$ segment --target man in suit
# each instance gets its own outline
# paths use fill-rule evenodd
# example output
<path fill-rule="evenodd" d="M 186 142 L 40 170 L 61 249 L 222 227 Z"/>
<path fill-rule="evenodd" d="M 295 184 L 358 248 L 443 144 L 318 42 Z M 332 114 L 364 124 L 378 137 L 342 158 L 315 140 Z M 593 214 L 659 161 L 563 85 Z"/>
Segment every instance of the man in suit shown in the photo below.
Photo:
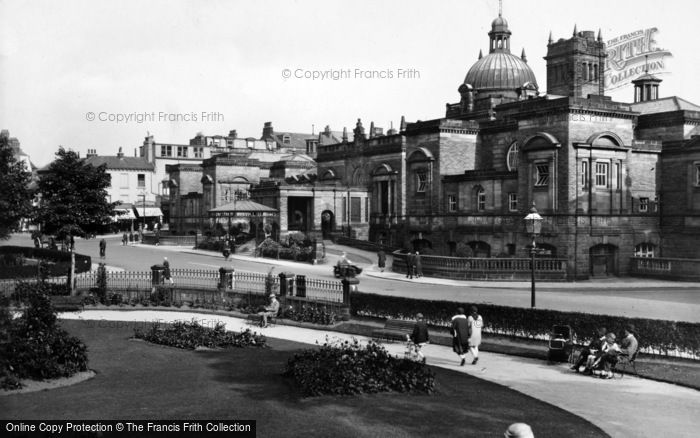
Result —
<path fill-rule="evenodd" d="M 466 361 L 466 355 L 469 348 L 469 324 L 463 307 L 457 308 L 457 314 L 453 317 L 451 322 L 453 339 L 453 351 L 458 354 L 461 360 L 460 366 L 464 366 Z"/>
<path fill-rule="evenodd" d="M 620 355 L 630 358 L 637 352 L 639 346 L 638 341 L 634 335 L 635 329 L 634 325 L 630 324 L 625 328 L 625 337 L 621 340 L 620 344 L 621 350 Z"/>
<path fill-rule="evenodd" d="M 415 263 L 415 256 L 413 252 L 409 250 L 409 252 L 406 259 L 407 267 L 407 278 L 412 279 L 414 275 Z"/>
<path fill-rule="evenodd" d="M 600 351 L 605 340 L 607 332 L 606 327 L 599 327 L 597 330 L 597 334 L 598 336 L 591 341 L 588 346 L 583 349 L 580 353 L 578 360 L 571 368 L 574 372 L 579 372 L 581 366 L 586 362 L 589 355 L 591 355 L 593 350 Z"/>

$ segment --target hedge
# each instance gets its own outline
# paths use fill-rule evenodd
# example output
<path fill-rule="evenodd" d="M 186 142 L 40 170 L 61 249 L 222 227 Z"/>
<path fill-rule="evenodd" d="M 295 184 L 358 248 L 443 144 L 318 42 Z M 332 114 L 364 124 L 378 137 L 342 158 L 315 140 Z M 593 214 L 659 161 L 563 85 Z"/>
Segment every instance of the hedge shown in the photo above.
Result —
<path fill-rule="evenodd" d="M 70 269 L 70 265 L 71 261 L 70 252 L 42 248 L 18 246 L 0 246 L 0 255 L 7 255 L 11 254 L 16 255 L 20 254 L 26 258 L 33 259 L 43 260 L 51 262 L 48 266 L 47 276 L 60 276 L 67 275 Z M 0 265 L 0 278 L 21 278 L 36 277 L 38 270 L 37 266 L 4 266 Z M 80 273 L 90 271 L 91 267 L 91 257 L 75 253 L 75 269 L 76 273 Z"/>
<path fill-rule="evenodd" d="M 691 355 L 695 358 L 700 357 L 700 324 L 696 323 L 592 314 L 577 312 L 566 312 L 542 309 L 519 308 L 478 303 L 477 307 L 485 322 L 485 332 L 496 333 L 508 336 L 542 339 L 547 339 L 553 325 L 570 325 L 578 335 L 579 342 L 587 343 L 599 327 L 606 327 L 608 331 L 622 334 L 625 327 L 629 324 L 635 325 L 637 339 L 645 353 L 669 356 L 684 356 Z M 352 293 L 351 304 L 352 315 L 399 319 L 413 319 L 418 312 L 422 313 L 429 324 L 435 327 L 449 327 L 451 318 L 459 306 L 468 309 L 470 303 L 450 301 L 426 300 L 364 293 Z"/>

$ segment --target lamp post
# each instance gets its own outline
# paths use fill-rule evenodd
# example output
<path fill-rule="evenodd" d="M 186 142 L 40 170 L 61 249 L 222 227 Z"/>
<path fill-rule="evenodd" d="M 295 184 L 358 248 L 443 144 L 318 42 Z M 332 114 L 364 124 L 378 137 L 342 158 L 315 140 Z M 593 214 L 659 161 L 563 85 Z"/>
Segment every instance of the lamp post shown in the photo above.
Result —
<path fill-rule="evenodd" d="M 531 261 L 531 308 L 536 308 L 535 269 L 535 255 L 540 251 L 536 246 L 536 236 L 540 234 L 543 218 L 538 213 L 533 200 L 533 204 L 528 215 L 524 219 L 527 232 L 532 235 L 532 245 L 530 249 Z"/>

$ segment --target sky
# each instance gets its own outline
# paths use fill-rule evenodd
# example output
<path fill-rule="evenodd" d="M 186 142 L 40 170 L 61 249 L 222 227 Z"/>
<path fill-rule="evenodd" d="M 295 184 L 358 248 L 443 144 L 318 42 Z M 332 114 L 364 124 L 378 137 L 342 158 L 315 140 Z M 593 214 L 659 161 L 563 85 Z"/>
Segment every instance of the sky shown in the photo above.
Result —
<path fill-rule="evenodd" d="M 459 102 L 458 88 L 481 49 L 487 54 L 490 23 L 498 14 L 498 1 L 332 0 L 245 0 L 89 1 L 69 0 L 29 1 L 0 0 L 0 128 L 9 130 L 38 167 L 51 161 L 60 145 L 84 153 L 93 148 L 101 155 L 115 155 L 120 147 L 130 156 L 149 132 L 157 142 L 185 144 L 198 133 L 225 135 L 234 128 L 240 137 L 261 137 L 263 123 L 271 121 L 276 131 L 316 133 L 328 124 L 333 130 L 352 129 L 359 117 L 365 126 L 397 127 L 402 115 L 408 122 L 444 117 L 446 103 Z M 578 30 L 601 30 L 605 40 L 641 29 L 657 28 L 656 45 L 673 53 L 666 60 L 659 96 L 677 95 L 700 105 L 700 57 L 692 33 L 700 7 L 696 1 L 596 0 L 585 1 L 503 0 L 503 12 L 511 31 L 511 52 L 519 56 L 523 47 L 542 92 L 546 91 L 545 54 L 550 30 L 554 39 L 569 38 L 576 23 Z M 631 84 L 609 93 L 615 101 L 632 101 L 633 95 Z"/>

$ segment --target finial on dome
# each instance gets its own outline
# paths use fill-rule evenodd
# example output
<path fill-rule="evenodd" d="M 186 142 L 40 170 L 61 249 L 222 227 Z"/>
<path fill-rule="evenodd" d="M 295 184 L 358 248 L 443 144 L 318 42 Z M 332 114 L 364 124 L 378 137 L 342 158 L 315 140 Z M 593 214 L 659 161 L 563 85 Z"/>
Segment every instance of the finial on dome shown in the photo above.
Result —
<path fill-rule="evenodd" d="M 553 43 L 552 33 L 551 29 L 549 33 L 548 43 L 551 44 Z"/>
<path fill-rule="evenodd" d="M 482 59 L 483 56 L 482 51 L 481 49 L 480 49 L 478 57 L 479 60 Z"/>
<path fill-rule="evenodd" d="M 498 15 L 499 17 L 502 16 L 502 0 L 499 0 L 499 10 Z"/>
<path fill-rule="evenodd" d="M 576 24 L 574 25 L 573 36 L 577 36 L 577 26 Z"/>
<path fill-rule="evenodd" d="M 525 50 L 523 47 L 521 54 L 521 58 L 523 61 L 523 62 L 527 63 L 527 59 L 526 57 Z"/>

